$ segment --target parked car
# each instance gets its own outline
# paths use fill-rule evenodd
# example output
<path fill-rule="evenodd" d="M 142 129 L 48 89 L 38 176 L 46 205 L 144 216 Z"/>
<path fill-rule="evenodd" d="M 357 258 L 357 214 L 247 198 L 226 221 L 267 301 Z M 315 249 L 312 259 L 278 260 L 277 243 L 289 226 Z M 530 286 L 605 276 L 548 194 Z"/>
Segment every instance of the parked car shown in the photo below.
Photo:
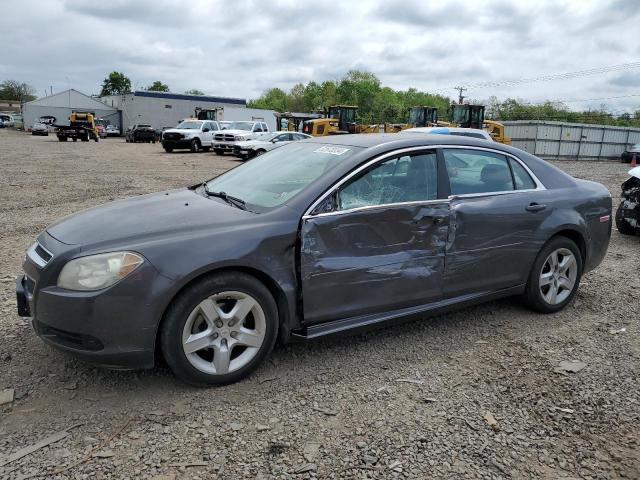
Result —
<path fill-rule="evenodd" d="M 49 126 L 39 121 L 36 121 L 32 126 L 31 130 L 31 134 L 34 136 L 48 136 L 49 132 Z"/>
<path fill-rule="evenodd" d="M 245 160 L 261 155 L 269 151 L 295 141 L 311 138 L 313 136 L 302 133 L 283 131 L 269 133 L 255 134 L 254 137 L 248 140 L 234 143 L 234 155 Z"/>
<path fill-rule="evenodd" d="M 18 313 L 31 318 L 36 333 L 47 343 L 107 367 L 151 367 L 160 354 L 178 377 L 193 384 L 224 384 L 241 379 L 265 360 L 278 338 L 303 340 L 435 313 L 516 294 L 536 311 L 547 313 L 561 311 L 575 296 L 582 274 L 598 266 L 606 253 L 611 233 L 611 195 L 602 184 L 576 179 L 550 164 L 519 149 L 465 137 L 371 134 L 314 138 L 285 145 L 206 182 L 185 188 L 113 202 L 67 217 L 48 227 L 28 250 L 17 285 Z"/>
<path fill-rule="evenodd" d="M 0 128 L 5 128 L 5 124 L 3 119 L 1 117 L 0 119 Z"/>
<path fill-rule="evenodd" d="M 621 162 L 626 163 L 631 163 L 634 156 L 635 156 L 637 162 L 640 162 L 640 144 L 635 144 L 625 150 L 621 155 Z"/>
<path fill-rule="evenodd" d="M 4 127 L 13 127 L 14 123 L 13 116 L 8 114 L 0 114 L 0 120 L 2 120 Z"/>
<path fill-rule="evenodd" d="M 106 126 L 106 133 L 107 137 L 112 136 L 120 136 L 120 129 L 116 126 L 110 124 Z"/>
<path fill-rule="evenodd" d="M 624 235 L 631 235 L 640 234 L 640 165 L 629 170 L 630 178 L 625 181 L 621 186 L 621 196 L 622 200 L 617 209 L 615 217 L 616 226 L 619 232 Z"/>
<path fill-rule="evenodd" d="M 129 143 L 143 142 L 150 143 L 156 143 L 155 130 L 148 124 L 134 124 L 126 133 L 126 142 Z"/>
<path fill-rule="evenodd" d="M 481 129 L 464 128 L 454 127 L 414 127 L 402 131 L 399 133 L 416 133 L 435 134 L 452 135 L 469 137 L 488 140 L 489 141 L 494 141 L 490 134 L 486 131 Z"/>
<path fill-rule="evenodd" d="M 250 139 L 254 134 L 258 133 L 269 132 L 268 126 L 265 122 L 251 121 L 237 121 L 231 123 L 225 128 L 223 132 L 217 133 L 214 137 L 214 142 L 213 147 L 216 154 L 221 155 L 225 153 L 233 153 L 236 143 Z"/>
<path fill-rule="evenodd" d="M 165 151 L 169 153 L 176 149 L 188 149 L 192 152 L 199 152 L 200 150 L 209 151 L 212 145 L 215 132 L 219 131 L 220 127 L 217 121 L 188 119 L 181 122 L 177 127 L 165 130 L 162 134 L 162 144 Z"/>

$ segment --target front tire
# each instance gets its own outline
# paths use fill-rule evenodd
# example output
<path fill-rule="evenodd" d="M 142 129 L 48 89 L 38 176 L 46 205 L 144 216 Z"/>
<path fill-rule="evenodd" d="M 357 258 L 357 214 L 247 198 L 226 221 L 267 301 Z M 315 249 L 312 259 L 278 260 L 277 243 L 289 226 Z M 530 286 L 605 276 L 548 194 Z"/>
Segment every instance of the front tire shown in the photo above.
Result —
<path fill-rule="evenodd" d="M 620 234 L 625 235 L 635 235 L 636 229 L 625 220 L 622 215 L 623 209 L 624 201 L 619 205 L 615 215 L 615 221 L 616 227 Z"/>
<path fill-rule="evenodd" d="M 198 139 L 193 139 L 191 142 L 190 147 L 190 151 L 193 153 L 198 153 L 200 149 L 200 143 Z"/>
<path fill-rule="evenodd" d="M 215 154 L 221 156 L 225 155 L 224 154 L 224 151 L 220 149 L 214 149 Z"/>
<path fill-rule="evenodd" d="M 239 380 L 255 370 L 270 353 L 276 341 L 279 323 L 276 304 L 268 289 L 254 277 L 238 272 L 226 272 L 205 277 L 179 295 L 168 309 L 160 334 L 161 347 L 165 360 L 177 377 L 189 384 L 204 386 L 228 384 Z"/>
<path fill-rule="evenodd" d="M 165 152 L 170 153 L 174 152 L 173 151 L 173 148 L 169 147 L 164 147 Z"/>
<path fill-rule="evenodd" d="M 534 263 L 528 280 L 524 296 L 525 301 L 529 307 L 542 313 L 554 313 L 564 308 L 574 297 L 578 288 L 583 269 L 582 256 L 576 244 L 571 240 L 562 236 L 558 236 L 551 239 L 540 251 Z"/>

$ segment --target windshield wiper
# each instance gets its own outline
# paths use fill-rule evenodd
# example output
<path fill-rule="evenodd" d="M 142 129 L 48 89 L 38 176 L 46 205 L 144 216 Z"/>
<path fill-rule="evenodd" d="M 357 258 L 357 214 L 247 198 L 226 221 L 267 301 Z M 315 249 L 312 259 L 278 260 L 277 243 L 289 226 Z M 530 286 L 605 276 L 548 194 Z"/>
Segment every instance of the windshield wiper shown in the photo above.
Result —
<path fill-rule="evenodd" d="M 246 203 L 245 201 L 237 197 L 232 196 L 223 191 L 217 192 L 209 191 L 205 181 L 205 183 L 203 183 L 204 191 L 207 196 L 221 198 L 229 204 L 234 206 L 243 210 L 247 210 Z"/>

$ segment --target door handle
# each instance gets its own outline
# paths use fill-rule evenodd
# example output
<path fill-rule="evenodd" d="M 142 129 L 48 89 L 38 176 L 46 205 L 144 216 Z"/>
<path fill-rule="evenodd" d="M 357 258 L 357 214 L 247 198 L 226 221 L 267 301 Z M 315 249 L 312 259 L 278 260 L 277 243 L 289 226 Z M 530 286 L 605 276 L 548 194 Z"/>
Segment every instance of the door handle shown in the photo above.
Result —
<path fill-rule="evenodd" d="M 535 202 L 531 202 L 525 209 L 530 212 L 537 212 L 546 209 L 546 205 L 542 204 L 539 204 Z"/>

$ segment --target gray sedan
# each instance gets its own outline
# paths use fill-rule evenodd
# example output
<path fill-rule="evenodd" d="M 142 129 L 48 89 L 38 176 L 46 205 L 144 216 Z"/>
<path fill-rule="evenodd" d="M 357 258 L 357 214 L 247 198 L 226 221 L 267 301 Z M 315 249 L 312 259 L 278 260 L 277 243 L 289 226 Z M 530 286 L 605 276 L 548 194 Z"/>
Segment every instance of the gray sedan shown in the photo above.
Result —
<path fill-rule="evenodd" d="M 267 357 L 277 340 L 306 339 L 427 315 L 516 294 L 537 312 L 552 313 L 564 308 L 575 296 L 582 274 L 600 264 L 607 250 L 611 228 L 611 194 L 600 184 L 573 178 L 540 159 L 512 147 L 470 138 L 436 135 L 369 134 L 317 138 L 282 146 L 203 184 L 110 203 L 67 217 L 46 229 L 27 252 L 23 276 L 17 279 L 18 313 L 30 318 L 37 334 L 49 344 L 113 369 L 151 367 L 161 354 L 178 377 L 192 384 L 225 384 L 246 376 Z"/>

